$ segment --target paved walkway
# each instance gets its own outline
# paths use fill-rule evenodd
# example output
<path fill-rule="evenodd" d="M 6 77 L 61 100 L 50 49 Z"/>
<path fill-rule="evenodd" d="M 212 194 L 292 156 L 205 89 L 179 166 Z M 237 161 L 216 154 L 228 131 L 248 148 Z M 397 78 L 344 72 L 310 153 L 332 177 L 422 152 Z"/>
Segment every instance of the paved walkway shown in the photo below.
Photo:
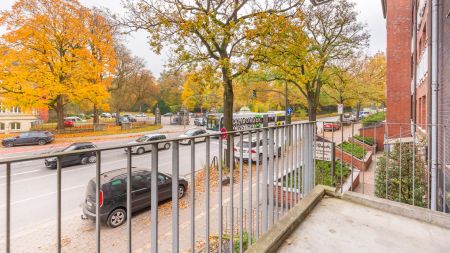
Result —
<path fill-rule="evenodd" d="M 382 153 L 384 152 L 377 152 L 372 158 L 372 162 L 369 167 L 365 172 L 361 170 L 360 177 L 360 181 L 359 185 L 355 190 L 355 192 L 361 193 L 366 195 L 375 196 L 375 183 L 376 171 L 377 159 L 384 154 Z"/>

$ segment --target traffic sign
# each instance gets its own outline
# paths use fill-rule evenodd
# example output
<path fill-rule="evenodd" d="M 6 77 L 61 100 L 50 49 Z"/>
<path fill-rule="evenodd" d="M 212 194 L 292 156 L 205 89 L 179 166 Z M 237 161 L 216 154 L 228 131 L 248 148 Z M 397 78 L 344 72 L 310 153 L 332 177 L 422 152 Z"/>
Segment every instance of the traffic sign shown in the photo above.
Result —
<path fill-rule="evenodd" d="M 343 104 L 338 104 L 338 114 L 343 114 L 343 110 L 344 108 Z"/>
<path fill-rule="evenodd" d="M 292 114 L 293 110 L 290 106 L 287 111 L 287 114 L 290 115 Z"/>
<path fill-rule="evenodd" d="M 227 137 L 227 129 L 224 127 L 223 127 L 219 130 L 222 132 L 221 137 L 222 139 L 226 139 Z"/>

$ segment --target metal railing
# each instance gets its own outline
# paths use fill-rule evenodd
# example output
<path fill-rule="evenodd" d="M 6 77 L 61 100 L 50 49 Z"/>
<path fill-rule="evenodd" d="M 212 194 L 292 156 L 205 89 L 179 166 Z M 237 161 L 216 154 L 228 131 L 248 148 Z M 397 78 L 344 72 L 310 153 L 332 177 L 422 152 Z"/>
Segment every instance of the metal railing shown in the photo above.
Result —
<path fill-rule="evenodd" d="M 316 123 L 299 123 L 291 125 L 278 126 L 240 131 L 228 132 L 228 141 L 235 142 L 233 155 L 226 155 L 223 134 L 209 134 L 200 136 L 183 138 L 174 138 L 146 143 L 152 147 L 149 159 L 152 179 L 157 179 L 160 165 L 159 153 L 164 152 L 158 149 L 158 144 L 162 142 L 171 142 L 172 178 L 172 204 L 171 221 L 172 227 L 170 248 L 173 253 L 188 249 L 192 252 L 199 251 L 196 243 L 201 237 L 205 242 L 204 251 L 209 252 L 214 247 L 221 253 L 225 242 L 231 252 L 237 247 L 239 252 L 243 252 L 248 245 L 255 241 L 304 196 L 310 192 L 314 186 L 314 152 L 316 129 Z M 132 178 L 133 166 L 133 158 L 131 148 L 141 144 L 134 144 L 102 148 L 4 159 L 0 161 L 0 166 L 6 166 L 6 204 L 5 245 L 7 253 L 12 252 L 11 245 L 11 191 L 14 186 L 11 180 L 11 172 L 17 163 L 55 157 L 57 159 L 56 174 L 56 252 L 62 252 L 62 214 L 61 210 L 62 200 L 62 160 L 65 156 L 94 151 L 96 156 L 95 175 L 96 188 L 95 251 L 101 252 L 101 240 L 102 222 L 100 218 L 100 207 L 101 175 L 104 170 L 101 157 L 107 151 L 128 149 L 126 156 L 126 178 Z M 190 140 L 190 177 L 189 181 L 190 199 L 190 225 L 188 230 L 182 231 L 183 235 L 190 234 L 189 245 L 180 245 L 180 238 L 178 189 L 180 165 L 180 142 Z M 211 140 L 218 137 L 218 192 L 213 194 L 210 186 L 212 182 L 210 177 L 211 167 L 206 165 L 204 199 L 200 201 L 195 198 L 197 185 L 195 177 L 196 171 L 196 139 L 204 138 L 206 150 L 204 154 L 205 164 L 209 165 L 211 160 Z M 126 207 L 127 253 L 134 250 L 132 227 L 132 184 L 128 183 L 126 187 Z M 158 222 L 159 217 L 158 208 L 152 208 L 151 212 L 150 242 L 151 252 L 158 252 L 160 244 L 166 242 L 160 240 Z M 158 206 L 158 180 L 150 180 L 151 207 Z M 196 211 L 197 205 L 204 207 L 204 227 L 196 226 Z M 210 238 L 213 234 L 219 238 L 217 245 L 210 245 Z M 223 207 L 228 206 L 227 223 L 223 223 L 224 219 Z M 231 179 L 229 185 L 222 185 L 223 180 L 226 175 Z M 219 206 L 216 213 L 211 211 L 211 204 Z M 248 150 L 244 154 L 244 142 L 247 142 Z M 161 251 L 171 250 L 165 244 Z M 224 159 L 230 159 L 228 168 Z M 238 209 L 238 216 L 233 215 L 236 208 Z M 211 203 L 212 193 L 216 202 Z M 248 243 L 244 245 L 244 233 Z M 209 224 L 217 223 L 215 229 Z M 284 187 L 289 178 L 290 184 Z M 200 235 L 199 231 L 205 234 Z"/>
<path fill-rule="evenodd" d="M 341 123 L 311 122 L 240 131 L 228 132 L 228 140 L 234 148 L 233 155 L 227 156 L 225 140 L 221 134 L 213 134 L 184 138 L 175 138 L 151 142 L 151 154 L 147 156 L 153 178 L 157 178 L 162 163 L 167 162 L 159 159 L 162 152 L 170 152 L 171 168 L 173 179 L 171 188 L 172 194 L 170 225 L 171 242 L 160 239 L 158 223 L 160 218 L 158 208 L 150 210 L 150 244 L 151 252 L 165 251 L 216 252 L 234 251 L 241 252 L 268 230 L 318 184 L 333 186 L 339 191 L 355 191 L 409 204 L 430 208 L 431 167 L 428 157 L 430 153 L 427 138 L 427 125 L 402 124 L 381 122 L 364 127 L 358 122 Z M 0 160 L 0 164 L 6 168 L 5 178 L 6 198 L 6 228 L 5 245 L 7 253 L 11 252 L 11 209 L 12 171 L 17 163 L 53 157 L 57 158 L 56 178 L 57 182 L 56 194 L 57 208 L 56 252 L 62 252 L 61 238 L 62 221 L 61 206 L 61 189 L 62 175 L 61 160 L 64 156 L 87 152 L 83 150 Z M 438 186 L 437 197 L 441 211 L 448 212 L 449 193 L 448 164 L 450 153 L 447 148 L 447 135 L 450 131 L 450 126 L 438 125 L 442 142 L 438 147 L 439 157 L 437 177 Z M 189 182 L 189 227 L 180 227 L 180 202 L 178 198 L 178 179 L 180 175 L 180 152 L 189 153 L 190 163 L 185 159 L 181 161 L 183 166 L 189 166 L 190 177 Z M 95 179 L 96 183 L 96 214 L 100 213 L 99 198 L 101 175 L 103 170 L 101 156 L 107 151 L 127 149 L 126 158 L 126 176 L 130 179 L 133 171 L 133 158 L 131 148 L 142 144 L 134 144 L 88 150 L 96 153 Z M 126 244 L 128 253 L 138 247 L 132 243 L 132 212 L 127 212 L 126 227 Z M 101 220 L 97 214 L 95 226 L 95 252 L 101 252 Z M 151 207 L 158 206 L 158 180 L 151 180 Z M 127 183 L 126 196 L 126 210 L 132 210 L 132 185 Z M 195 176 L 199 171 L 199 167 L 204 168 L 204 185 L 199 185 Z M 157 145 L 162 142 L 171 142 L 171 151 L 160 151 Z M 208 166 L 201 166 L 196 162 L 199 152 Z M 190 140 L 188 148 L 181 151 L 180 143 Z M 203 214 L 200 226 L 196 213 L 199 208 Z M 204 138 L 204 144 L 195 144 L 197 138 Z M 199 189 L 204 187 L 204 193 L 199 196 Z M 198 246 L 198 241 L 204 241 L 203 247 Z M 210 177 L 213 171 L 218 177 Z"/>

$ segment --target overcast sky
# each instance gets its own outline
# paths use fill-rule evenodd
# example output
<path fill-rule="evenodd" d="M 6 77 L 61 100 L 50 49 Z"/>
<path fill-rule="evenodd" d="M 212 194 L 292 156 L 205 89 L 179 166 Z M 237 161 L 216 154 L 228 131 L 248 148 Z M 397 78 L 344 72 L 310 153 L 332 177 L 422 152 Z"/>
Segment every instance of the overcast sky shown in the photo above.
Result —
<path fill-rule="evenodd" d="M 356 6 L 359 16 L 360 21 L 366 23 L 371 34 L 370 47 L 368 50 L 368 54 L 373 54 L 379 51 L 385 51 L 386 45 L 386 36 L 385 21 L 383 18 L 380 0 L 350 0 L 357 4 Z M 134 33 L 132 36 L 127 38 L 127 46 L 134 54 L 144 58 L 148 67 L 157 78 L 164 68 L 165 61 L 168 57 L 164 53 L 161 55 L 157 55 L 153 53 L 147 43 L 146 34 L 144 31 Z M 99 7 L 105 7 L 116 13 L 124 13 L 125 11 L 120 0 L 78 0 L 84 5 L 90 7 L 94 6 Z M 1 2 L 0 9 L 5 10 L 10 8 L 15 1 L 16 0 L 0 0 Z"/>

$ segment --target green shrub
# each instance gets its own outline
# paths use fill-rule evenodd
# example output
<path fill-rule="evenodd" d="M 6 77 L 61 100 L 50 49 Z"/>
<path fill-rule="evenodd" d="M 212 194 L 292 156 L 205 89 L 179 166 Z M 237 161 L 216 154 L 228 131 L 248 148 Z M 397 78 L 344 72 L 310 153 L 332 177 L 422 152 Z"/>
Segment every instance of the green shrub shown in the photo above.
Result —
<path fill-rule="evenodd" d="M 373 146 L 374 144 L 374 138 L 370 137 L 367 137 L 363 136 L 365 137 L 358 135 L 354 135 L 356 136 L 352 136 L 356 139 L 368 145 Z"/>
<path fill-rule="evenodd" d="M 233 252 L 240 252 L 239 247 L 240 249 L 240 240 L 239 235 L 234 235 L 233 238 Z M 243 251 L 246 251 L 249 246 L 249 239 L 247 231 L 243 231 L 243 240 L 242 245 Z M 230 239 L 230 235 L 226 234 L 223 234 L 222 236 L 223 240 L 229 241 Z"/>
<path fill-rule="evenodd" d="M 362 119 L 362 122 L 363 126 L 368 126 L 376 124 L 385 120 L 385 115 L 387 114 L 383 111 L 367 116 L 366 118 Z"/>
<path fill-rule="evenodd" d="M 335 160 L 335 169 L 334 178 L 332 175 L 332 163 L 329 161 L 316 160 L 315 177 L 315 185 L 320 184 L 330 186 L 337 186 L 336 182 L 340 182 L 341 178 L 341 164 L 342 166 L 342 180 L 345 181 L 348 176 L 349 176 L 351 172 L 349 166 L 340 162 L 339 160 Z M 300 170 L 295 171 L 297 172 L 292 172 L 287 175 L 284 179 L 283 183 L 284 187 L 295 187 L 298 185 L 295 178 L 292 178 L 291 175 L 297 176 L 298 179 L 298 173 Z"/>
<path fill-rule="evenodd" d="M 378 158 L 377 165 L 375 183 L 375 195 L 378 197 L 409 204 L 413 204 L 413 199 L 416 206 L 427 207 L 426 195 L 427 191 L 426 170 L 426 164 L 417 154 L 415 157 L 415 163 L 413 167 L 413 148 L 411 144 L 405 144 L 395 143 L 391 151 Z M 415 154 L 419 153 L 416 146 Z M 400 153 L 401 155 L 401 163 L 400 160 Z"/>
<path fill-rule="evenodd" d="M 337 147 L 349 154 L 353 154 L 354 157 L 356 157 L 361 160 L 364 159 L 365 156 L 367 152 L 360 146 L 356 144 L 345 141 L 341 145 L 340 143 Z"/>

